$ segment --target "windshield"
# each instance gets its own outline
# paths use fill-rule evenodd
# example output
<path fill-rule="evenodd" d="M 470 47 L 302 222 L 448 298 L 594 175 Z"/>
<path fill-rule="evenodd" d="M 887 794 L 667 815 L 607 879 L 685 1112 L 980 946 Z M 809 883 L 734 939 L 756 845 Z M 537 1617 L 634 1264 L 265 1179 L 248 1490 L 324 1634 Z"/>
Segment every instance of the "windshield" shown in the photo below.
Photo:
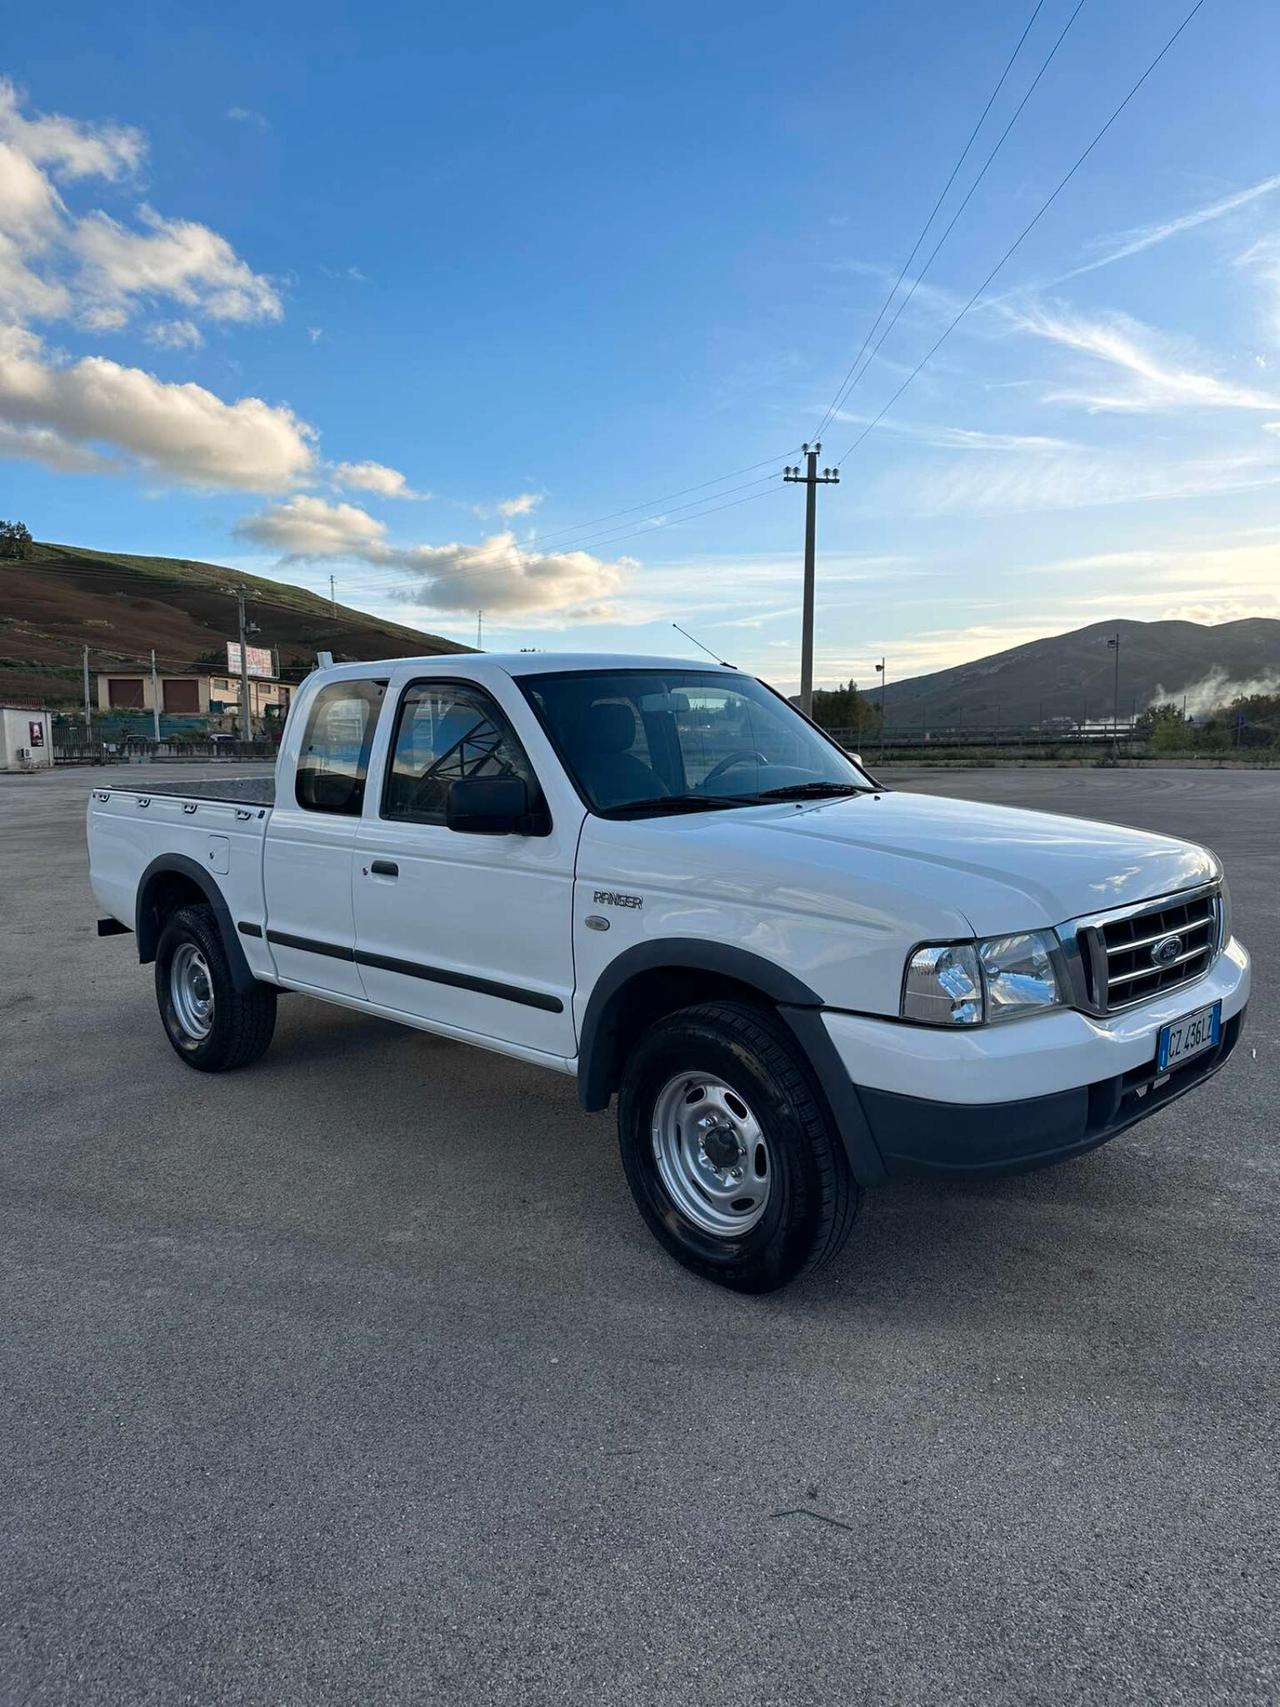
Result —
<path fill-rule="evenodd" d="M 596 812 L 618 816 L 730 807 L 778 799 L 835 796 L 871 788 L 870 779 L 832 742 L 810 725 L 788 702 L 749 676 L 725 671 L 639 670 L 530 675 L 519 682 L 584 797 Z"/>

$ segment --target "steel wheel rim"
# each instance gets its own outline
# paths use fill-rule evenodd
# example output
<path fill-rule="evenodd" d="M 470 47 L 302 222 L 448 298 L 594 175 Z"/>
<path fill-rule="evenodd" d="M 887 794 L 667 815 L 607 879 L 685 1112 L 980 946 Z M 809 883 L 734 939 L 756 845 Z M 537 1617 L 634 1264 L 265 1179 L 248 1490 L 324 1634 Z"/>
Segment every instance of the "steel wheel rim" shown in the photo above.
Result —
<path fill-rule="evenodd" d="M 653 1154 L 662 1183 L 676 1208 L 701 1231 L 720 1238 L 741 1236 L 756 1226 L 766 1211 L 771 1196 L 773 1171 L 767 1141 L 745 1098 L 716 1075 L 683 1072 L 667 1081 L 655 1100 L 652 1123 Z"/>
<path fill-rule="evenodd" d="M 178 1024 L 187 1037 L 198 1043 L 209 1036 L 214 1022 L 214 997 L 211 973 L 205 955 L 195 943 L 183 942 L 176 950 L 171 963 L 169 981 L 171 1001 Z"/>

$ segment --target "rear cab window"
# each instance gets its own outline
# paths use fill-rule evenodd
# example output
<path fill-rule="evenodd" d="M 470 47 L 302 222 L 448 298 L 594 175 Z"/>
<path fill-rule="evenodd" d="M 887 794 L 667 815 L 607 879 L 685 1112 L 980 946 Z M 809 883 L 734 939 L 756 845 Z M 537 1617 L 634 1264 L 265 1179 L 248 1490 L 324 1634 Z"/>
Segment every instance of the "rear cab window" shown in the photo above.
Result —
<path fill-rule="evenodd" d="M 359 817 L 362 810 L 371 746 L 387 685 L 385 681 L 355 680 L 331 682 L 319 690 L 310 708 L 296 768 L 295 795 L 298 805 L 307 810 Z"/>

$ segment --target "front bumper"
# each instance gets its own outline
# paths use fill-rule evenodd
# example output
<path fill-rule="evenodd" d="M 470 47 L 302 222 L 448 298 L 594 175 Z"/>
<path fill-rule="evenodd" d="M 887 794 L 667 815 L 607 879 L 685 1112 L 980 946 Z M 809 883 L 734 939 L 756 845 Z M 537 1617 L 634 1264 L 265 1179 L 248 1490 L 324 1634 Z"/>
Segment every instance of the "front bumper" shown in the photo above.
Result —
<path fill-rule="evenodd" d="M 992 1172 L 1045 1166 L 1093 1148 L 1207 1080 L 1224 1065 L 1239 1039 L 1250 989 L 1249 956 L 1234 938 L 1206 976 L 1140 1008 L 1100 1020 L 1071 1010 L 961 1032 L 829 1012 L 822 1015 L 829 1036 L 852 1083 L 885 1172 Z M 1163 1024 L 1216 1001 L 1222 1001 L 1222 1030 L 1218 1046 L 1166 1075 L 1156 1074 L 1157 1038 Z"/>

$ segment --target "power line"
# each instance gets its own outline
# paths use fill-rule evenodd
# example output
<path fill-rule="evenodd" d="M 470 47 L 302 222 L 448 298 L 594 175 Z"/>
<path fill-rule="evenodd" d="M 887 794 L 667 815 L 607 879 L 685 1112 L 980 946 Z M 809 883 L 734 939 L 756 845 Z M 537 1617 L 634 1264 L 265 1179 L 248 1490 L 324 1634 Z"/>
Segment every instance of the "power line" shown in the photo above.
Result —
<path fill-rule="evenodd" d="M 542 542 L 568 534 L 582 533 L 606 522 L 666 503 L 673 499 L 713 486 L 765 467 L 775 467 L 794 452 L 797 447 L 793 446 L 774 457 L 767 458 L 719 477 L 684 488 L 599 517 L 593 520 L 552 530 L 541 537 Z"/>
<path fill-rule="evenodd" d="M 926 220 L 923 225 L 899 274 L 872 324 L 814 435 L 818 440 L 839 406 L 842 396 L 872 337 L 888 309 L 971 149 L 1023 46 L 1046 0 L 1038 0 L 1004 68 Z"/>
<path fill-rule="evenodd" d="M 1090 155 L 1189 25 L 1206 0 L 1196 0 L 1193 6 L 1056 186 L 976 290 L 877 414 L 864 428 L 839 460 L 838 467 L 859 447 L 889 411 L 987 289 Z"/>
<path fill-rule="evenodd" d="M 947 224 L 936 243 L 871 350 L 867 360 L 858 373 L 848 378 L 830 413 L 834 413 L 853 391 L 874 361 L 883 344 L 930 270 L 935 259 L 984 178 L 1039 83 L 1047 71 L 1086 1 L 1078 1 L 1011 117 L 984 161 L 977 175 Z M 900 276 L 894 291 L 902 283 Z"/>
<path fill-rule="evenodd" d="M 660 515 L 638 523 L 624 524 L 621 537 L 634 537 L 642 533 L 660 530 L 670 518 L 686 511 L 705 513 L 703 507 L 717 500 L 772 483 L 776 477 L 776 466 L 772 472 L 706 497 L 668 508 Z M 590 549 L 608 538 L 619 534 L 618 528 L 611 528 L 604 535 L 582 537 L 563 545 L 549 545 L 546 539 L 538 537 L 529 548 L 554 555 L 562 555 L 573 551 Z"/>

